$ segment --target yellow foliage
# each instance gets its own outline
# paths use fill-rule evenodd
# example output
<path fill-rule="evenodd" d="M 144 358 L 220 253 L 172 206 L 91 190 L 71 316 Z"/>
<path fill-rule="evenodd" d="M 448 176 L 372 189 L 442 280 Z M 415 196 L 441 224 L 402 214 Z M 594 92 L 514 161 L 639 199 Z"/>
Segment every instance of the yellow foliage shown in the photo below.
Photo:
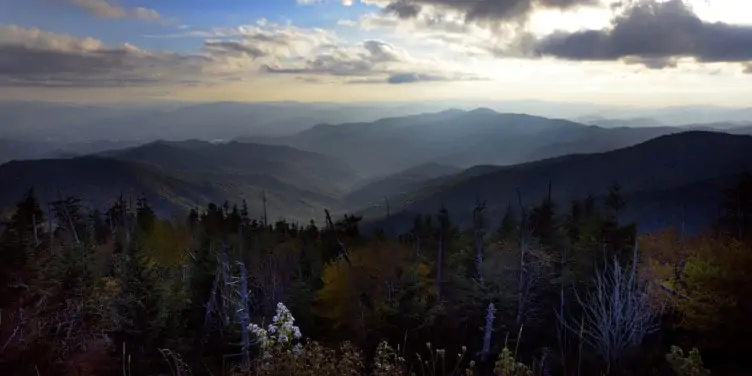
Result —
<path fill-rule="evenodd" d="M 153 262 L 149 267 L 158 266 L 163 266 L 167 267 L 181 265 L 185 260 L 192 237 L 188 229 L 182 226 L 174 224 L 169 221 L 157 220 L 154 225 L 153 231 L 145 237 L 144 244 L 146 253 Z"/>
<path fill-rule="evenodd" d="M 643 260 L 647 274 L 658 288 L 653 294 L 660 296 L 681 314 L 683 326 L 689 329 L 704 331 L 711 330 L 729 319 L 729 313 L 738 311 L 737 306 L 748 292 L 752 277 L 744 272 L 752 265 L 752 250 L 734 239 L 720 239 L 702 235 L 683 239 L 673 232 L 666 232 L 642 238 L 642 247 L 645 251 Z"/>
<path fill-rule="evenodd" d="M 380 324 L 379 308 L 395 297 L 402 278 L 408 273 L 418 280 L 422 295 L 430 294 L 433 284 L 426 280 L 433 267 L 425 263 L 417 262 L 414 259 L 414 250 L 404 245 L 387 242 L 379 242 L 366 245 L 361 248 L 351 250 L 349 257 L 350 263 L 341 258 L 327 265 L 323 272 L 323 286 L 316 294 L 315 312 L 322 317 L 330 319 L 335 328 L 362 334 L 366 329 L 376 330 Z"/>

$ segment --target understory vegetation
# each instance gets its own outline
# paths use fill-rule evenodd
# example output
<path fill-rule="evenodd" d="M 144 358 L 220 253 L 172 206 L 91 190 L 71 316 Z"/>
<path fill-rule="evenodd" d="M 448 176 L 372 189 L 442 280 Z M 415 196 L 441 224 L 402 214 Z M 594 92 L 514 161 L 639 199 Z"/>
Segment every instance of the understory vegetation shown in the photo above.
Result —
<path fill-rule="evenodd" d="M 723 197 L 716 226 L 698 234 L 684 234 L 680 228 L 637 236 L 635 223 L 622 223 L 620 213 L 626 204 L 616 183 L 602 203 L 590 198 L 569 203 L 554 202 L 547 196 L 537 203 L 511 202 L 503 218 L 488 218 L 483 201 L 476 204 L 472 228 L 457 228 L 449 212 L 440 207 L 435 214 L 418 216 L 410 232 L 362 234 L 359 230 L 360 217 L 350 216 L 320 224 L 302 224 L 251 218 L 246 205 L 214 204 L 191 211 L 187 217 L 158 218 L 146 200 L 116 199 L 107 211 L 84 210 L 80 200 L 70 196 L 48 204 L 39 202 L 30 189 L 4 223 L 0 243 L 0 373 L 4 375 L 406 375 L 680 375 L 685 376 L 746 374 L 752 345 L 752 177 L 746 175 Z"/>

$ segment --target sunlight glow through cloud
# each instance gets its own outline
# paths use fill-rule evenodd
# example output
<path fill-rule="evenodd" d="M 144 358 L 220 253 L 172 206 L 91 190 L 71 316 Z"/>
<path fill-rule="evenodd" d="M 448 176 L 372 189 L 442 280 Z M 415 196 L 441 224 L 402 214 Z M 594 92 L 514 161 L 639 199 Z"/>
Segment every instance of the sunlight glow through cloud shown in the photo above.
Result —
<path fill-rule="evenodd" d="M 71 29 L 21 26 L 0 18 L 0 53 L 11 58 L 0 61 L 0 82 L 5 84 L 1 96 L 45 90 L 102 91 L 111 86 L 132 86 L 142 91 L 170 87 L 170 94 L 195 92 L 204 86 L 207 97 L 220 96 L 223 87 L 237 96 L 243 89 L 230 84 L 240 82 L 253 94 L 239 96 L 259 99 L 259 90 L 272 82 L 301 89 L 283 91 L 291 98 L 305 100 L 313 87 L 319 99 L 340 97 L 335 91 L 350 92 L 359 99 L 380 98 L 379 90 L 390 92 L 390 98 L 494 95 L 495 87 L 527 97 L 577 92 L 586 93 L 625 92 L 637 94 L 633 101 L 655 100 L 658 92 L 671 92 L 681 100 L 681 92 L 712 99 L 722 91 L 752 95 L 752 60 L 741 46 L 752 46 L 752 2 L 732 0 L 571 0 L 514 0 L 521 10 L 503 9 L 490 0 L 464 4 L 443 0 L 329 0 L 296 0 L 294 6 L 254 3 L 256 18 L 241 23 L 190 17 L 188 4 L 152 10 L 145 1 L 69 0 L 68 6 L 86 10 L 92 20 L 68 23 Z M 146 23 L 166 17 L 182 21 L 173 25 L 164 25 L 141 32 Z M 96 50 L 60 50 L 61 43 L 84 46 L 96 44 Z M 229 17 L 232 11 L 218 5 L 210 11 Z M 491 13 L 474 13 L 487 1 Z M 112 23 L 118 30 L 102 27 L 103 23 Z M 710 40 L 723 40 L 725 44 L 708 44 Z M 476 89 L 458 92 L 457 87 Z"/>

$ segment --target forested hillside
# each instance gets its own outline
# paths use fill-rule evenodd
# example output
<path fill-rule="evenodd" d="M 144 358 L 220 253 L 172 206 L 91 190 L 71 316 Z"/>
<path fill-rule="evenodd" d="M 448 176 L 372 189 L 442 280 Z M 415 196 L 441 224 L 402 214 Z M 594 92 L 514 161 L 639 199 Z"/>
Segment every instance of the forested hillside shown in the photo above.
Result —
<path fill-rule="evenodd" d="M 143 375 L 170 374 L 299 375 L 363 374 L 598 375 L 698 374 L 741 375 L 748 369 L 752 283 L 748 271 L 752 263 L 752 175 L 739 178 L 718 204 L 719 220 L 700 234 L 687 236 L 676 228 L 637 237 L 634 223 L 623 222 L 618 214 L 631 205 L 615 185 L 600 198 L 564 203 L 547 199 L 535 204 L 514 202 L 502 219 L 489 214 L 481 201 L 471 208 L 474 217 L 471 226 L 457 226 L 452 212 L 436 207 L 434 213 L 415 217 L 412 228 L 404 233 L 364 235 L 359 231 L 360 217 L 300 225 L 251 217 L 245 204 L 209 205 L 184 217 L 158 218 L 147 198 L 132 203 L 114 197 L 107 211 L 86 212 L 73 196 L 45 205 L 32 189 L 21 196 L 0 237 L 0 307 L 0 369 L 11 375 Z"/>
<path fill-rule="evenodd" d="M 247 200 L 252 213 L 261 213 L 266 199 L 266 210 L 274 218 L 284 217 L 291 221 L 306 222 L 312 218 L 323 219 L 323 209 L 340 210 L 340 197 L 359 179 L 358 174 L 345 163 L 326 156 L 285 147 L 234 142 L 218 144 L 195 140 L 177 142 L 159 141 L 132 148 L 111 150 L 94 155 L 67 159 L 47 159 L 10 162 L 0 166 L 0 179 L 5 187 L 0 193 L 0 212 L 9 208 L 26 189 L 33 186 L 45 201 L 57 200 L 68 195 L 77 195 L 85 207 L 103 209 L 107 207 L 113 198 L 122 194 L 129 201 L 143 195 L 148 198 L 159 215 L 166 218 L 174 214 L 183 215 L 196 206 L 205 206 L 208 202 L 236 201 Z"/>
<path fill-rule="evenodd" d="M 640 222 L 642 228 L 652 230 L 659 229 L 668 224 L 678 227 L 683 219 L 688 224 L 707 226 L 718 215 L 708 203 L 717 201 L 722 190 L 737 179 L 737 175 L 752 168 L 752 137 L 712 132 L 691 131 L 662 136 L 637 145 L 603 153 L 570 155 L 510 166 L 478 166 L 449 177 L 435 179 L 410 192 L 390 198 L 391 221 L 384 219 L 384 226 L 403 231 L 415 213 L 426 213 L 443 204 L 453 212 L 458 222 L 468 226 L 472 221 L 472 205 L 477 200 L 486 200 L 489 212 L 500 218 L 506 208 L 520 199 L 526 203 L 538 203 L 550 194 L 565 209 L 572 200 L 584 199 L 590 195 L 597 196 L 618 180 L 623 194 L 634 198 L 633 210 L 623 213 L 626 219 Z M 368 220 L 385 217 L 385 204 L 379 204 L 358 212 Z M 665 206 L 653 207 L 639 203 L 662 194 Z M 683 211 L 705 215 L 686 215 L 681 219 Z M 697 190 L 696 186 L 704 184 L 704 188 Z"/>

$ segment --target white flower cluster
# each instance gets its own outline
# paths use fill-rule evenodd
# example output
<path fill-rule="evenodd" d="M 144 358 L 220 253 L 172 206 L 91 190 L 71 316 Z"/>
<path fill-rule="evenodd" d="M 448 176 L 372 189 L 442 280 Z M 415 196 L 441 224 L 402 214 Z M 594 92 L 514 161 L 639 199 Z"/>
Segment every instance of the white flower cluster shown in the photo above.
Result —
<path fill-rule="evenodd" d="M 298 327 L 294 325 L 294 318 L 286 306 L 281 302 L 277 304 L 276 314 L 272 319 L 272 323 L 265 329 L 256 324 L 249 325 L 249 329 L 257 338 L 263 349 L 275 343 L 283 346 L 287 346 L 295 340 L 300 339 L 302 335 Z"/>

